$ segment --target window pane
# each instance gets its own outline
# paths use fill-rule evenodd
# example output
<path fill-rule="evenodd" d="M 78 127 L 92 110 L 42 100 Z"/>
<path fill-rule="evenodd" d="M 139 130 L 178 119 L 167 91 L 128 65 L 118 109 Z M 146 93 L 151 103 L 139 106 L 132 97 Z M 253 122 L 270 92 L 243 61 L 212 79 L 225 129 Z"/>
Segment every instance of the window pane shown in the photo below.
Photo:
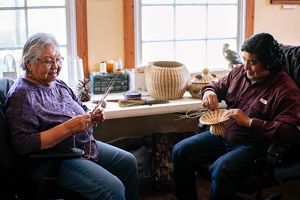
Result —
<path fill-rule="evenodd" d="M 7 71 L 7 67 L 3 65 L 4 56 L 8 54 L 12 55 L 15 59 L 16 67 L 18 75 L 23 74 L 23 70 L 19 68 L 22 49 L 28 37 L 37 32 L 43 32 L 53 34 L 61 46 L 61 51 L 62 55 L 65 59 L 62 70 L 59 77 L 68 83 L 72 77 L 69 77 L 69 68 L 71 68 L 75 62 L 67 64 L 69 60 L 74 60 L 70 57 L 77 57 L 66 50 L 73 47 L 67 45 L 67 37 L 70 37 L 70 41 L 77 42 L 73 37 L 68 34 L 67 28 L 71 28 L 73 32 L 73 26 L 67 26 L 67 17 L 66 6 L 74 1 L 56 0 L 0 0 L 0 18 L 1 22 L 0 31 L 0 77 L 3 71 Z M 69 13 L 76 12 L 72 8 Z M 70 21 L 72 21 L 72 15 L 70 15 Z"/>
<path fill-rule="evenodd" d="M 174 2 L 166 0 L 165 1 L 157 0 L 141 0 L 141 13 L 140 28 L 137 28 L 140 40 L 137 48 L 142 50 L 137 57 L 139 66 L 143 61 L 143 63 L 155 60 L 169 60 L 173 58 L 180 62 L 184 63 L 188 68 L 190 72 L 200 71 L 205 67 L 212 69 L 218 70 L 227 68 L 227 63 L 222 53 L 222 47 L 225 42 L 230 44 L 233 50 L 236 49 L 236 44 L 240 37 L 238 30 L 240 30 L 237 18 L 238 16 L 238 6 L 241 1 L 235 0 L 174 0 Z M 157 42 L 164 44 L 169 43 L 169 48 L 162 48 Z"/>
<path fill-rule="evenodd" d="M 23 19 L 25 18 L 24 11 L 25 10 L 4 10 L 0 11 L 0 19 L 4 19 L 6 20 L 1 20 L 0 31 L 0 46 L 1 48 L 14 47 L 21 47 L 24 43 L 26 39 L 25 23 Z"/>
<path fill-rule="evenodd" d="M 173 7 L 169 6 L 147 6 L 142 8 L 142 39 L 143 41 L 152 40 L 169 40 L 174 38 L 174 20 Z"/>
<path fill-rule="evenodd" d="M 3 77 L 3 72 L 12 71 L 16 71 L 18 76 L 23 74 L 23 70 L 20 68 L 21 60 L 22 50 L 20 49 L 18 50 L 4 50 L 0 51 L 0 77 Z M 4 59 L 6 55 L 12 55 L 15 61 L 15 69 L 8 67 L 4 65 Z M 10 63 L 9 64 L 10 66 Z"/>
<path fill-rule="evenodd" d="M 208 0 L 208 3 L 213 4 L 237 4 L 238 2 L 238 0 Z"/>
<path fill-rule="evenodd" d="M 0 7 L 24 7 L 24 0 L 13 0 L 15 1 L 9 0 L 1 0 L 0 3 Z"/>
<path fill-rule="evenodd" d="M 61 55 L 64 59 L 62 67 L 59 75 L 59 79 L 65 80 L 63 81 L 67 83 L 68 83 L 69 79 L 68 78 L 68 67 L 69 59 L 67 55 L 67 48 L 63 47 L 60 47 L 60 51 Z"/>
<path fill-rule="evenodd" d="M 237 6 L 208 6 L 208 38 L 216 38 L 233 37 L 237 37 Z"/>
<path fill-rule="evenodd" d="M 174 2 L 174 0 L 162 0 L 164 1 L 160 0 L 142 0 L 142 2 L 141 0 L 142 4 L 173 4 Z"/>
<path fill-rule="evenodd" d="M 207 0 L 176 0 L 176 3 L 179 4 L 190 4 L 191 3 L 196 4 L 200 4 L 201 3 L 202 4 L 207 3 Z"/>
<path fill-rule="evenodd" d="M 39 0 L 27 0 L 27 5 L 30 6 L 64 6 L 65 4 L 65 0 L 41 0 L 43 1 Z"/>
<path fill-rule="evenodd" d="M 210 40 L 208 41 L 207 54 L 207 63 L 208 63 L 207 67 L 210 69 L 222 69 L 227 68 L 228 64 L 223 55 L 223 50 L 222 52 L 223 44 L 226 43 L 230 44 L 232 49 L 236 47 L 236 40 L 232 40 L 234 39 L 230 40 Z"/>
<path fill-rule="evenodd" d="M 205 42 L 203 41 L 193 41 L 189 42 L 183 41 L 185 42 L 176 42 L 176 60 L 183 63 L 184 65 L 188 66 L 190 72 L 193 72 L 198 71 L 206 65 L 206 55 Z"/>
<path fill-rule="evenodd" d="M 29 35 L 31 35 L 38 32 L 43 32 L 53 34 L 58 42 L 62 45 L 66 45 L 67 39 L 66 40 L 67 35 L 66 26 L 66 16 L 65 9 L 63 8 L 59 8 L 53 9 L 55 8 L 47 9 L 28 9 L 28 13 Z"/>
<path fill-rule="evenodd" d="M 195 39 L 204 38 L 206 35 L 206 10 L 204 6 L 178 6 L 176 9 L 176 39 Z"/>
<path fill-rule="evenodd" d="M 150 62 L 162 60 L 174 60 L 173 51 L 174 53 L 174 48 L 173 43 L 169 42 L 157 42 L 155 43 L 143 43 L 142 48 L 143 55 L 142 60 L 142 65 L 146 65 Z"/>

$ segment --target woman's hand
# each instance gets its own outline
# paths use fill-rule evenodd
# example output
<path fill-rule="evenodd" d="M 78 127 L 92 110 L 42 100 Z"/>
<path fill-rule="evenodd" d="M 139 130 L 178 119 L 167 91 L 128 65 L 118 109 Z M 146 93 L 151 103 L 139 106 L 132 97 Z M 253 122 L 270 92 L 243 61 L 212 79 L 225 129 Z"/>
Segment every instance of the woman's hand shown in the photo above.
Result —
<path fill-rule="evenodd" d="M 67 128 L 73 132 L 73 133 L 85 131 L 88 127 L 89 129 L 89 124 L 93 123 L 92 122 L 92 120 L 90 114 L 85 114 L 83 115 L 79 115 L 74 117 L 63 123 L 66 127 Z"/>
<path fill-rule="evenodd" d="M 216 110 L 218 107 L 218 98 L 215 92 L 211 91 L 212 90 L 207 90 L 203 95 L 202 101 L 203 103 L 203 107 L 208 109 L 211 110 Z"/>
<path fill-rule="evenodd" d="M 100 122 L 104 121 L 105 118 L 103 109 L 99 108 L 97 109 L 92 113 L 91 112 L 89 113 L 91 117 L 92 121 L 93 122 L 97 122 L 102 121 Z"/>
<path fill-rule="evenodd" d="M 89 114 L 85 114 L 83 115 L 79 115 L 72 118 L 66 121 L 65 122 L 45 131 L 41 132 L 41 149 L 45 149 L 50 148 L 54 146 L 60 142 L 76 133 L 82 132 L 87 130 L 92 121 L 90 116 Z"/>
<path fill-rule="evenodd" d="M 226 117 L 234 119 L 238 124 L 248 127 L 250 127 L 250 124 L 251 118 L 244 113 L 241 109 L 230 109 L 226 112 L 225 117 Z"/>

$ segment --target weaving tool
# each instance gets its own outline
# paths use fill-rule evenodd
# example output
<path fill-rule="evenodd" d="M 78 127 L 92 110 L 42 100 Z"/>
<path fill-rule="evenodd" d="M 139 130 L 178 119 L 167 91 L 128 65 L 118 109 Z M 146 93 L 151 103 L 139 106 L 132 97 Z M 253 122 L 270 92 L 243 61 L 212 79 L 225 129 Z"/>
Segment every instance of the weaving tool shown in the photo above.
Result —
<path fill-rule="evenodd" d="M 93 113 L 100 105 L 101 107 L 101 104 L 105 102 L 105 98 L 107 97 L 109 93 L 112 89 L 115 81 L 115 78 L 111 80 L 106 88 L 106 89 L 101 99 L 100 100 L 93 109 L 91 113 Z M 93 127 L 97 127 L 98 123 L 96 122 L 94 122 L 93 125 Z"/>
<path fill-rule="evenodd" d="M 101 99 L 100 100 L 93 109 L 92 112 L 93 113 L 101 104 L 105 102 L 105 99 L 113 87 L 115 80 L 116 79 L 112 79 L 109 83 L 108 86 L 107 86 L 105 91 Z"/>

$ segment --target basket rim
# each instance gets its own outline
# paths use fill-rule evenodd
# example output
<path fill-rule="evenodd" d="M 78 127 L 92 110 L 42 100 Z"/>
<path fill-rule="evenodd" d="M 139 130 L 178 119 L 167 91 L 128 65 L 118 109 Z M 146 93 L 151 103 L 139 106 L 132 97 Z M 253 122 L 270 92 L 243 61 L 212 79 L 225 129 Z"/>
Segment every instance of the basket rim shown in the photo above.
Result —
<path fill-rule="evenodd" d="M 185 65 L 177 61 L 165 61 L 161 60 L 163 61 L 154 61 L 149 63 L 150 66 L 163 67 L 171 67 L 169 68 L 181 67 Z M 162 65 L 159 65 L 160 64 Z"/>
<path fill-rule="evenodd" d="M 206 112 L 202 115 L 201 116 L 199 119 L 199 121 L 201 124 L 208 125 L 214 125 L 222 123 L 230 119 L 228 118 L 223 117 L 222 119 L 217 122 L 213 121 L 215 122 L 209 122 L 206 120 L 204 120 L 205 116 L 206 118 L 208 114 L 209 115 L 215 112 L 226 112 L 229 110 L 225 109 L 218 109 L 213 111 L 211 110 Z"/>

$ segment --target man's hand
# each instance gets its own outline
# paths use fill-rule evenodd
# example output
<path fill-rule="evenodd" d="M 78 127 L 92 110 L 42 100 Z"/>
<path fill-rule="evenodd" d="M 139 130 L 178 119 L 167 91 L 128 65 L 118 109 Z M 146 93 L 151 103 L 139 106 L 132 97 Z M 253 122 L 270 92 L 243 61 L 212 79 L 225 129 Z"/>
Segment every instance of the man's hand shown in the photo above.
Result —
<path fill-rule="evenodd" d="M 211 91 L 212 90 L 207 90 L 203 95 L 202 101 L 203 103 L 203 107 L 208 109 L 211 110 L 216 110 L 218 107 L 218 98 L 215 92 Z"/>
<path fill-rule="evenodd" d="M 238 124 L 248 127 L 250 127 L 250 124 L 251 118 L 244 113 L 241 109 L 230 109 L 226 112 L 225 117 L 228 117 L 234 119 Z"/>

